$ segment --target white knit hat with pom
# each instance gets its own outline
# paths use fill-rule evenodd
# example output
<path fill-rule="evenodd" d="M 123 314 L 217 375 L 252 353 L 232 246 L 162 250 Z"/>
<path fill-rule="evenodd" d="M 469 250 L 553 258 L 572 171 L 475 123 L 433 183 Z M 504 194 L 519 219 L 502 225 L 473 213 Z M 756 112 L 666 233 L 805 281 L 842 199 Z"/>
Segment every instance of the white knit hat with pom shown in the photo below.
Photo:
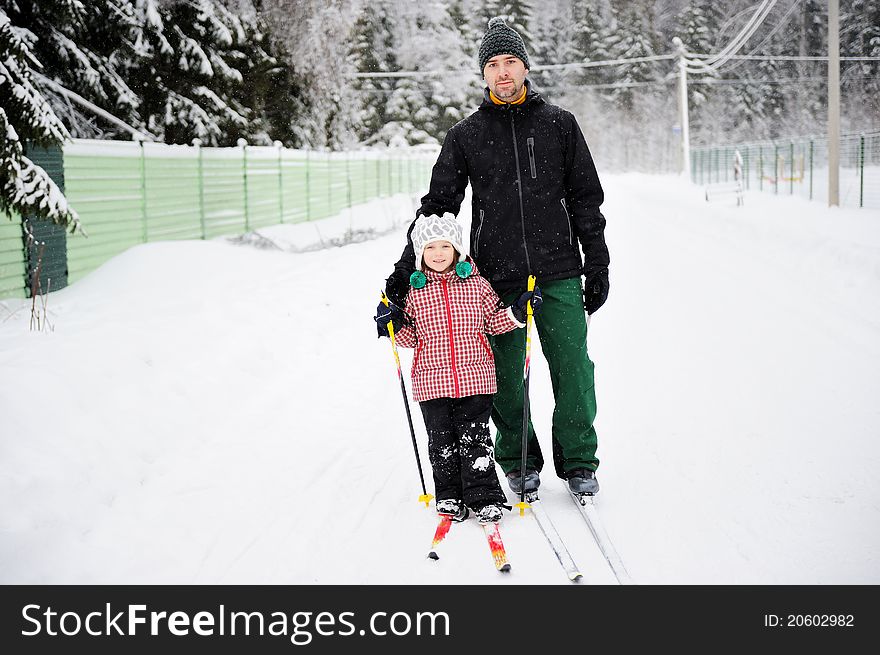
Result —
<path fill-rule="evenodd" d="M 463 230 L 457 219 L 451 213 L 447 213 L 442 216 L 421 216 L 417 218 L 411 235 L 415 256 L 415 268 L 419 271 L 422 267 L 424 249 L 430 243 L 436 241 L 449 241 L 459 254 L 459 261 L 464 262 L 467 256 L 462 244 L 463 240 Z"/>

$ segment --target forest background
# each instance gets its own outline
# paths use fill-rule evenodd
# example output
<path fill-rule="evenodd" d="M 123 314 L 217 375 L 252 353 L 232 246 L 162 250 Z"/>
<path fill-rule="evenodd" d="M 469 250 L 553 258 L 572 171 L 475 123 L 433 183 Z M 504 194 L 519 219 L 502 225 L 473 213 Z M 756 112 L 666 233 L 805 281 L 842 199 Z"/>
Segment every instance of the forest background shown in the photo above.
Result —
<path fill-rule="evenodd" d="M 72 137 L 130 140 L 131 134 L 77 102 L 61 89 L 74 93 L 153 139 L 176 144 L 235 145 L 240 138 L 260 146 L 278 141 L 288 147 L 333 150 L 441 143 L 448 128 L 477 108 L 483 93 L 475 56 L 489 17 L 500 15 L 524 35 L 533 69 L 529 77 L 546 99 L 576 113 L 602 170 L 675 171 L 678 147 L 675 59 L 592 67 L 542 68 L 551 65 L 650 57 L 674 53 L 673 37 L 679 36 L 691 54 L 719 53 L 756 11 L 754 0 L 592 0 L 511 1 L 489 0 L 67 0 L 0 0 L 0 51 L 16 55 L 35 86 Z M 819 0 L 779 0 L 739 54 L 776 55 L 781 59 L 736 60 L 710 75 L 691 76 L 689 89 L 691 144 L 700 145 L 823 133 L 826 126 L 826 61 L 789 61 L 782 56 L 817 57 L 827 56 L 827 5 Z M 843 133 L 880 128 L 880 61 L 843 61 L 841 73 Z M 840 0 L 842 57 L 880 57 L 880 0 Z M 398 77 L 358 77 L 359 73 L 414 73 Z"/>

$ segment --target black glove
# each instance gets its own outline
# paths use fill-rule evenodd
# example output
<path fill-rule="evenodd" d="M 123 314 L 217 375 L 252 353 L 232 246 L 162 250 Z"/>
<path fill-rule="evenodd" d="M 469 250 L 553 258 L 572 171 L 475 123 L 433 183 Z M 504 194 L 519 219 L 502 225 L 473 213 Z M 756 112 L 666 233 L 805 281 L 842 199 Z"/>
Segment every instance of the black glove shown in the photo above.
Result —
<path fill-rule="evenodd" d="M 584 288 L 584 309 L 588 314 L 592 314 L 598 310 L 605 302 L 607 298 L 609 290 L 609 284 L 608 269 L 604 268 L 592 275 L 590 279 L 586 281 Z"/>
<path fill-rule="evenodd" d="M 399 330 L 403 325 L 407 324 L 405 313 L 396 305 L 390 301 L 387 306 L 382 302 L 378 303 L 376 316 L 374 316 L 377 326 L 378 337 L 389 337 L 388 323 L 393 321 L 395 331 Z"/>
<path fill-rule="evenodd" d="M 527 303 L 531 300 L 533 315 L 537 314 L 541 308 L 543 300 L 540 288 L 536 286 L 533 292 L 528 291 L 522 294 L 511 306 L 512 313 L 518 322 L 525 323 L 527 316 Z"/>

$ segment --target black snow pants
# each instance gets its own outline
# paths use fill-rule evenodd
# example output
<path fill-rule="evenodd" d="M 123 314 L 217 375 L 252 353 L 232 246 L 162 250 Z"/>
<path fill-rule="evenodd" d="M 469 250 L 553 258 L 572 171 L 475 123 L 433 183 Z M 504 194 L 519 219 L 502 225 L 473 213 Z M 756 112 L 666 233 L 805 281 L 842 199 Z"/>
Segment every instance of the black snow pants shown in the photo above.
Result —
<path fill-rule="evenodd" d="M 492 442 L 488 424 L 493 398 L 492 393 L 458 398 L 441 398 L 420 402 L 428 436 L 428 451 L 434 477 L 436 500 L 461 499 L 468 506 L 475 511 L 488 504 L 506 504 L 506 498 L 500 486 L 496 472 Z"/>

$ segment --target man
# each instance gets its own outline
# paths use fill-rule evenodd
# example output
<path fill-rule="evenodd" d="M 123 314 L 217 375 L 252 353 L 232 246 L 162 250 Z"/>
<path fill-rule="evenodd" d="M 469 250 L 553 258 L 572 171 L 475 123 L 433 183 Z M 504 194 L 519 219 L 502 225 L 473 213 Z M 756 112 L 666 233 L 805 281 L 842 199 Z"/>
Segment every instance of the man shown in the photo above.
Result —
<path fill-rule="evenodd" d="M 587 145 L 573 114 L 544 101 L 527 80 L 529 61 L 522 38 L 500 18 L 492 18 L 479 50 L 479 64 L 487 86 L 480 108 L 448 131 L 417 217 L 459 212 L 467 184 L 471 184 L 473 197 L 470 253 L 506 305 L 524 292 L 529 274 L 535 275 L 543 294 L 543 308 L 535 321 L 542 349 L 549 364 L 555 401 L 552 429 L 554 470 L 577 493 L 596 494 L 597 438 L 593 423 L 596 412 L 593 367 L 586 348 L 587 327 L 584 310 L 591 314 L 600 308 L 607 298 L 609 256 L 604 237 L 605 220 L 599 210 L 604 195 Z M 513 491 L 519 493 L 524 481 L 526 492 L 537 490 L 544 459 L 530 419 L 526 474 L 521 474 L 525 331 L 516 331 L 492 338 L 498 386 L 491 415 L 497 429 L 495 453 Z M 397 307 L 378 311 L 379 332 L 389 319 L 404 319 L 401 312 L 415 260 L 409 234 L 407 246 L 386 283 L 386 294 Z"/>

